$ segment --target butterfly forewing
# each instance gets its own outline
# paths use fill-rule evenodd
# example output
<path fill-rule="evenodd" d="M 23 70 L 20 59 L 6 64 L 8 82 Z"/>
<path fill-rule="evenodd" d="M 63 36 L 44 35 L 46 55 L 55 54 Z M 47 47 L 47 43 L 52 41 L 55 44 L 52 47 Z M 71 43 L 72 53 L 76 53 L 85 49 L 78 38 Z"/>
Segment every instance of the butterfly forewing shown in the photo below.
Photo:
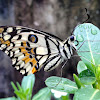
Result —
<path fill-rule="evenodd" d="M 61 63 L 61 56 L 59 52 L 59 45 L 61 42 L 62 41 L 58 38 L 54 36 L 47 33 L 36 30 L 23 27 L 18 26 L 16 27 L 6 27 L 2 26 L 4 27 L 0 27 L 0 49 L 4 51 L 12 60 L 12 62 L 13 66 L 23 74 L 27 74 L 34 73 L 40 70 L 42 66 L 46 67 L 43 69 L 46 71 L 54 70 L 52 69 L 56 68 L 59 63 Z"/>

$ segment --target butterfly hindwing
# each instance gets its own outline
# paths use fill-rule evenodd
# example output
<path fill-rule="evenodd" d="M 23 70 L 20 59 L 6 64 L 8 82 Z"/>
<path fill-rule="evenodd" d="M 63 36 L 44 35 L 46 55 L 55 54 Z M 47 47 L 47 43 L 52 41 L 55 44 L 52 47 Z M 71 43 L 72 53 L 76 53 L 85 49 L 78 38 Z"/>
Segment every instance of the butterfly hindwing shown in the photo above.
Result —
<path fill-rule="evenodd" d="M 0 47 L 1 47 L 0 49 L 4 51 L 12 60 L 12 62 L 13 66 L 23 74 L 27 74 L 34 73 L 40 70 L 43 66 L 45 67 L 44 70 L 47 71 L 53 70 L 60 62 L 61 64 L 61 56 L 59 52 L 59 44 L 61 41 L 60 39 L 54 36 L 53 38 L 53 36 L 40 31 L 23 27 L 17 26 L 19 27 L 1 27 L 0 30 Z"/>

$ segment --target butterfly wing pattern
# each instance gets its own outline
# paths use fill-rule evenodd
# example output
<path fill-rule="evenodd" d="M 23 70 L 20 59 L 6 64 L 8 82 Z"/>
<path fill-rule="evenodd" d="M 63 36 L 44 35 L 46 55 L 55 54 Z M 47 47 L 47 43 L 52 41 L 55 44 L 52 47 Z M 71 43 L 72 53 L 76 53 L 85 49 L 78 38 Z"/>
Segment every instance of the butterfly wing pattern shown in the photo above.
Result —
<path fill-rule="evenodd" d="M 0 50 L 4 51 L 12 60 L 12 65 L 24 75 L 24 74 L 27 75 L 33 73 L 33 74 L 38 71 L 43 67 L 44 67 L 44 71 L 49 71 L 55 69 L 60 63 L 64 61 L 64 59 L 68 59 L 70 58 L 72 53 L 71 46 L 73 38 L 73 35 L 72 37 L 67 39 L 66 41 L 62 42 L 62 40 L 55 36 L 45 32 L 39 31 L 37 30 L 24 27 L 18 26 L 13 27 L 1 26 L 0 29 Z"/>

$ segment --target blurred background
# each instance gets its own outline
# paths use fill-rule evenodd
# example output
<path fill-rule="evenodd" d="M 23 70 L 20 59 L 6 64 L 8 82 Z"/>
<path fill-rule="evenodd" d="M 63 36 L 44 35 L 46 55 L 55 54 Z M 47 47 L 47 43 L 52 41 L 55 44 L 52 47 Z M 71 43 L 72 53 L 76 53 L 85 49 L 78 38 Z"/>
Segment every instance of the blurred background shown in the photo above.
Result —
<path fill-rule="evenodd" d="M 51 34 L 55 35 L 64 40 L 65 39 L 69 36 L 70 36 L 72 32 L 77 25 L 81 23 L 87 19 L 85 8 L 87 8 L 90 16 L 90 18 L 88 22 L 90 22 L 99 27 L 100 27 L 100 20 L 99 22 L 100 16 L 100 0 L 0 0 L 0 26 L 6 25 L 15 26 L 17 25 L 24 26 L 36 29 L 43 31 L 48 32 Z M 14 95 L 13 92 L 13 90 L 11 86 L 11 81 L 16 82 L 16 81 L 21 82 L 23 76 L 17 71 L 12 67 L 11 61 L 9 57 L 1 51 L 0 52 L 0 98 L 9 97 Z M 45 87 L 45 83 L 43 82 L 47 79 L 46 78 L 53 75 L 54 76 L 60 76 L 61 70 L 61 65 L 60 66 L 54 70 L 50 72 L 44 72 L 43 69 L 39 72 L 35 74 L 36 78 L 35 87 L 34 85 L 33 95 L 37 93 L 41 88 Z M 63 77 L 69 78 L 69 79 L 73 80 L 73 76 L 72 78 L 73 73 L 77 73 L 76 70 L 76 66 L 79 60 L 79 58 L 75 59 L 74 56 L 72 60 L 71 58 L 63 69 Z"/>

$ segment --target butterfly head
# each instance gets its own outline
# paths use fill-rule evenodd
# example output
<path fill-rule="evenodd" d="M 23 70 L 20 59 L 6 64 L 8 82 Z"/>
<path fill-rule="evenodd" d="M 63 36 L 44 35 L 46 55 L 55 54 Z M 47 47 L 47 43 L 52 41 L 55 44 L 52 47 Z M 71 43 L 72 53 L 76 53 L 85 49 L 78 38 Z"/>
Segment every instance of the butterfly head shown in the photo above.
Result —
<path fill-rule="evenodd" d="M 74 35 L 70 35 L 72 36 L 68 37 L 70 42 L 75 42 L 76 38 Z"/>
<path fill-rule="evenodd" d="M 70 36 L 64 41 L 64 45 L 68 47 L 71 47 L 76 49 L 76 47 L 77 44 L 78 46 L 78 41 L 77 41 L 75 36 L 73 35 Z M 75 44 L 75 40 L 77 43 L 76 45 Z"/>

